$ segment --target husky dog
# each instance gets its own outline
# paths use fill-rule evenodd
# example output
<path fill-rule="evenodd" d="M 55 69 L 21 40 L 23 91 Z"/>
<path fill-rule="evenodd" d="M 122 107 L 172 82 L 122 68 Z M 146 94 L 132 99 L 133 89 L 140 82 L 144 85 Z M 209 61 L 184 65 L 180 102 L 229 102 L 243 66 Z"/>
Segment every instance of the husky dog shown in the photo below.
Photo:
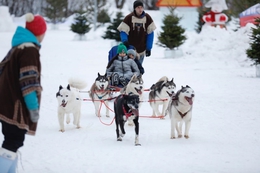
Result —
<path fill-rule="evenodd" d="M 143 88 L 143 82 L 142 75 L 136 76 L 137 75 L 133 75 L 131 79 L 127 85 L 123 88 L 122 89 L 120 92 L 123 94 L 127 94 L 131 93 L 135 94 L 139 96 L 140 100 L 142 100 Z"/>
<path fill-rule="evenodd" d="M 127 85 L 123 88 L 122 88 L 120 92 L 123 94 L 129 94 L 131 93 L 139 96 L 140 103 L 139 104 L 139 109 L 141 105 L 141 101 L 143 100 L 143 82 L 142 75 L 136 76 L 137 75 L 133 75 L 131 79 Z M 134 124 L 133 125 L 133 121 L 130 117 L 128 120 L 128 125 L 133 126 Z"/>
<path fill-rule="evenodd" d="M 65 131 L 64 126 L 64 117 L 66 113 L 66 123 L 69 124 L 70 122 L 70 114 L 73 114 L 74 120 L 73 119 L 73 124 L 76 125 L 77 128 L 80 128 L 81 105 L 81 99 L 80 95 L 79 90 L 83 89 L 86 87 L 86 83 L 81 80 L 73 78 L 71 78 L 70 77 L 68 86 L 65 88 L 63 88 L 60 84 L 59 89 L 60 90 L 56 93 L 56 97 L 58 102 L 58 118 L 60 127 L 60 131 L 63 132 Z"/>
<path fill-rule="evenodd" d="M 104 101 L 106 109 L 106 117 L 109 117 L 109 115 L 108 100 L 110 91 L 108 87 L 109 85 L 109 81 L 107 75 L 108 74 L 102 75 L 101 76 L 99 72 L 98 74 L 98 76 L 95 80 L 95 81 L 92 86 L 90 90 L 89 96 L 94 104 L 95 108 L 95 112 L 96 116 L 101 117 L 99 110 L 101 105 L 101 101 Z"/>
<path fill-rule="evenodd" d="M 189 138 L 189 131 L 191 123 L 192 113 L 192 109 L 193 103 L 195 96 L 194 90 L 190 87 L 187 84 L 186 87 L 184 87 L 182 86 L 181 88 L 172 99 L 169 104 L 169 105 L 168 109 L 171 120 L 171 139 L 172 139 L 176 138 L 175 133 L 175 128 L 177 131 L 179 139 L 180 138 L 182 137 L 182 125 L 184 121 L 185 123 L 185 129 L 184 136 L 185 138 Z"/>
<path fill-rule="evenodd" d="M 139 142 L 139 121 L 138 123 L 139 117 L 139 96 L 137 95 L 132 94 L 126 95 L 122 94 L 117 97 L 114 103 L 115 120 L 116 126 L 116 131 L 117 141 L 122 141 L 122 138 L 125 134 L 124 124 L 130 116 L 134 116 L 133 120 L 135 127 L 135 135 L 136 133 L 135 140 L 135 145 L 140 145 Z M 119 129 L 120 126 L 120 131 Z"/>
<path fill-rule="evenodd" d="M 165 116 L 166 110 L 168 106 L 169 101 L 171 97 L 174 93 L 176 86 L 173 80 L 173 78 L 169 81 L 167 77 L 165 76 L 164 76 L 156 83 L 152 85 L 153 86 L 149 89 L 151 90 L 149 93 L 150 106 L 152 107 L 153 111 L 152 117 L 153 116 L 159 116 L 163 118 Z M 159 111 L 159 105 L 163 105 L 162 110 L 162 112 Z"/>

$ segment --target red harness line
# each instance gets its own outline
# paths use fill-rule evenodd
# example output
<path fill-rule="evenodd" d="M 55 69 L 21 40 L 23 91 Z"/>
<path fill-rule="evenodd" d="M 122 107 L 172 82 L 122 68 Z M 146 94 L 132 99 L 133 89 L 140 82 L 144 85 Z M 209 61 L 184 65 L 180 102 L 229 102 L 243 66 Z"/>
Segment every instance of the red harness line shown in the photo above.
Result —
<path fill-rule="evenodd" d="M 132 110 L 128 113 L 127 113 L 125 108 L 123 104 L 122 107 L 124 113 L 126 117 L 127 120 L 132 114 Z"/>
<path fill-rule="evenodd" d="M 115 112 L 113 110 L 109 108 L 107 104 L 102 100 L 101 101 L 101 102 L 98 113 L 99 117 L 98 115 L 99 119 L 99 121 L 103 124 L 108 126 L 112 125 L 115 119 L 115 116 L 110 123 L 105 123 L 101 120 L 100 116 L 101 118 L 100 114 L 102 105 L 103 103 L 110 111 Z"/>
<path fill-rule="evenodd" d="M 122 89 L 120 88 L 116 88 L 113 90 L 110 91 L 112 92 L 118 92 Z M 80 93 L 90 93 L 90 91 L 80 91 Z M 145 89 L 142 91 L 150 91 L 150 89 Z M 100 92 L 102 92 L 101 90 Z"/>

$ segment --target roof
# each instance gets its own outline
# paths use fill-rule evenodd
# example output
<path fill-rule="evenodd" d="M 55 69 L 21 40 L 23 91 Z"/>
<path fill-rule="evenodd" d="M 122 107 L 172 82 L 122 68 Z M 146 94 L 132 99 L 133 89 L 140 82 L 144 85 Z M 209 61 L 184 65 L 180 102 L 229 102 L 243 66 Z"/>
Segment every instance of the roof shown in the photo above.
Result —
<path fill-rule="evenodd" d="M 200 0 L 159 0 L 156 4 L 156 6 L 161 7 L 173 6 L 180 7 L 198 7 L 202 6 L 202 4 Z"/>

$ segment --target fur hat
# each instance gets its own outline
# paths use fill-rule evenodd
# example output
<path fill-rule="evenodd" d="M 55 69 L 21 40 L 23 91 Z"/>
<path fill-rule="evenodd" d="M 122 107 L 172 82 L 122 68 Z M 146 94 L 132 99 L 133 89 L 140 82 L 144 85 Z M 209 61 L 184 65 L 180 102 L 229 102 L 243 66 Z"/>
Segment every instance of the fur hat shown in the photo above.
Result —
<path fill-rule="evenodd" d="M 136 51 L 132 49 L 129 49 L 127 52 L 128 55 L 131 54 L 134 56 L 135 59 L 136 55 Z"/>
<path fill-rule="evenodd" d="M 127 50 L 126 46 L 122 43 L 121 42 L 118 46 L 117 51 L 118 54 L 123 52 L 127 54 Z"/>
<path fill-rule="evenodd" d="M 133 4 L 133 8 L 135 9 L 136 7 L 141 6 L 143 7 L 143 3 L 140 1 L 136 0 Z"/>
<path fill-rule="evenodd" d="M 45 21 L 43 17 L 39 15 L 35 15 L 35 16 L 31 13 L 27 13 L 26 16 L 26 29 L 27 29 L 32 32 L 35 36 L 38 36 L 44 34 L 46 32 L 47 26 Z"/>

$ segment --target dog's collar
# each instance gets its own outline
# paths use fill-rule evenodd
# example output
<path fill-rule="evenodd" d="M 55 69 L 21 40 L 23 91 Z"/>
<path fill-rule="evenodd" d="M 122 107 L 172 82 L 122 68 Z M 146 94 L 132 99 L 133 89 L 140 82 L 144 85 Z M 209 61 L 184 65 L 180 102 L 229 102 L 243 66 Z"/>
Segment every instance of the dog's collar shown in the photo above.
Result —
<path fill-rule="evenodd" d="M 95 92 L 94 92 L 99 99 L 101 99 L 107 95 L 108 93 L 108 91 L 107 93 L 105 89 L 104 92 L 105 90 L 105 94 L 100 96 L 97 94 L 96 89 Z"/>

